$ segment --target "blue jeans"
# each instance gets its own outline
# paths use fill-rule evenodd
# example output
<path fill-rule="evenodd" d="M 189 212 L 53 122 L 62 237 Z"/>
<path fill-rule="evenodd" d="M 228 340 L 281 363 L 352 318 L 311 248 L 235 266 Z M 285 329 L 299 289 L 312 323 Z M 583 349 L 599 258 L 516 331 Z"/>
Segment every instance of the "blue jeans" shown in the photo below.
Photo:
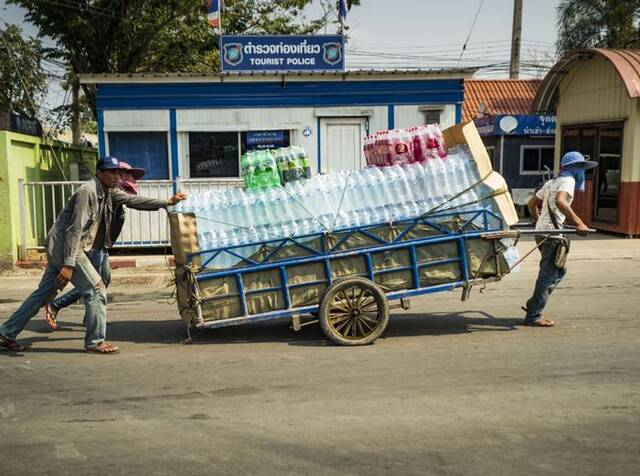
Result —
<path fill-rule="evenodd" d="M 100 250 L 91 250 L 86 253 L 88 258 L 102 279 L 105 287 L 109 286 L 111 279 L 111 271 L 109 263 L 107 250 L 103 248 Z M 74 287 L 73 289 L 52 301 L 51 304 L 55 310 L 60 310 L 74 303 L 80 298 L 82 294 L 79 289 Z"/>
<path fill-rule="evenodd" d="M 558 268 L 555 264 L 555 257 L 558 244 L 556 240 L 550 239 L 540 246 L 541 255 L 540 268 L 538 276 L 533 294 L 526 304 L 527 311 L 525 322 L 530 323 L 538 321 L 541 317 L 542 312 L 551 294 L 565 276 L 567 271 L 566 268 L 562 269 Z"/>
<path fill-rule="evenodd" d="M 107 301 L 106 288 L 101 283 L 101 278 L 85 253 L 81 252 L 76 262 L 71 281 L 84 300 L 86 325 L 85 344 L 86 348 L 94 347 L 105 340 L 106 332 L 106 305 Z M 56 294 L 57 290 L 55 282 L 61 268 L 49 262 L 48 263 L 38 287 L 23 303 L 0 328 L 0 334 L 14 341 L 18 335 L 44 304 Z"/>

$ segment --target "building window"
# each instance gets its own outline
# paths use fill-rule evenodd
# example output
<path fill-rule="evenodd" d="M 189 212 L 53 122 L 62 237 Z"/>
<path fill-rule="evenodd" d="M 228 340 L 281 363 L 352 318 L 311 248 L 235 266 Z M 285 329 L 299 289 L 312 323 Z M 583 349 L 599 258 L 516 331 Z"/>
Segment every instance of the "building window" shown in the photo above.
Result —
<path fill-rule="evenodd" d="M 190 178 L 231 177 L 240 177 L 239 166 L 240 146 L 238 132 L 193 132 L 189 134 L 189 168 Z"/>
<path fill-rule="evenodd" d="M 520 159 L 520 173 L 523 175 L 537 175 L 546 173 L 547 169 L 553 171 L 554 153 L 554 146 L 521 146 Z"/>
<path fill-rule="evenodd" d="M 431 110 L 426 110 L 424 111 L 425 117 L 425 124 L 440 124 L 441 120 L 441 117 L 442 109 L 433 109 Z"/>
<path fill-rule="evenodd" d="M 108 132 L 109 150 L 109 154 L 116 157 L 134 167 L 143 168 L 146 172 L 144 179 L 151 180 L 164 180 L 169 179 L 169 166 L 167 132 Z"/>
<path fill-rule="evenodd" d="M 220 132 L 189 132 L 189 178 L 240 178 L 240 160 L 242 155 L 248 151 L 260 149 L 269 149 L 290 146 L 290 131 L 279 130 L 275 131 Z"/>

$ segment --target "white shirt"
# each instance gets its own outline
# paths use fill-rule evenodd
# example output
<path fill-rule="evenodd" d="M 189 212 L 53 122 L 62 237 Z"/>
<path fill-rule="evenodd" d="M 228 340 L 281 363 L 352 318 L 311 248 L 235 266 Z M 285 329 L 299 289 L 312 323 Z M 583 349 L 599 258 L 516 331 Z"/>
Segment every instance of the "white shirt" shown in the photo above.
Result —
<path fill-rule="evenodd" d="M 536 197 L 543 201 L 540 215 L 536 224 L 536 230 L 548 230 L 556 228 L 551 219 L 549 213 L 549 206 L 554 213 L 558 227 L 562 228 L 566 218 L 564 214 L 559 210 L 556 204 L 556 197 L 559 192 L 566 192 L 568 195 L 568 203 L 571 204 L 574 196 L 575 184 L 575 178 L 567 176 L 562 176 L 546 182 L 542 188 L 536 192 Z"/>

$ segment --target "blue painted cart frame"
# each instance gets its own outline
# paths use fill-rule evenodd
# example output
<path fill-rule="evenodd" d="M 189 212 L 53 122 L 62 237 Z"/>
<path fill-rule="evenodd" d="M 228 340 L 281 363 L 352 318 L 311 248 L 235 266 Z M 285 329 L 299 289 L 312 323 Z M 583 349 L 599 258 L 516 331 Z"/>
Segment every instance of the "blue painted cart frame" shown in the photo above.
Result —
<path fill-rule="evenodd" d="M 449 213 L 436 213 L 429 216 L 395 222 L 391 224 L 401 231 L 391 239 L 387 240 L 373 233 L 373 229 L 390 224 L 386 223 L 337 230 L 332 233 L 317 233 L 255 243 L 204 250 L 189 255 L 188 259 L 191 263 L 199 255 L 203 269 L 195 275 L 196 314 L 197 320 L 196 328 L 217 328 L 282 318 L 293 318 L 295 330 L 300 328 L 300 315 L 319 313 L 321 303 L 297 307 L 292 307 L 290 291 L 298 286 L 323 285 L 329 290 L 334 284 L 332 264 L 337 259 L 358 256 L 364 259 L 366 272 L 364 277 L 374 283 L 378 274 L 402 271 L 411 271 L 412 285 L 409 289 L 385 293 L 387 300 L 391 301 L 468 286 L 476 280 L 477 276 L 470 276 L 467 254 L 467 241 L 471 239 L 484 238 L 497 240 L 504 237 L 505 225 L 500 217 L 486 209 Z M 204 322 L 202 318 L 201 303 L 225 298 L 239 298 L 242 316 Z M 425 267 L 459 263 L 459 280 L 431 286 L 421 286 L 420 271 Z M 247 299 L 252 293 L 264 293 L 271 291 L 282 292 L 285 308 L 257 314 L 249 314 Z M 288 277 L 288 268 L 296 264 L 323 264 L 326 279 L 314 282 L 290 283 Z M 418 262 L 416 249 L 424 245 L 457 242 L 457 255 L 422 263 Z M 199 298 L 199 284 L 218 278 L 234 278 L 238 292 L 206 298 Z M 408 250 L 411 264 L 405 266 L 375 270 L 372 256 L 378 253 L 397 250 Z M 275 271 L 279 273 L 281 285 L 276 287 L 246 290 L 243 276 L 247 273 Z M 373 241 L 374 245 L 353 249 L 339 248 L 354 234 L 365 236 Z M 234 257 L 238 264 L 232 268 L 222 269 L 206 269 L 207 265 L 223 254 Z M 276 254 L 285 247 L 294 245 L 306 251 L 308 255 L 294 258 L 276 259 Z M 405 239 L 416 227 L 424 225 L 433 230 L 433 236 L 410 239 Z M 246 256 L 260 247 L 270 250 L 259 259 Z M 308 245 L 311 240 L 320 240 L 320 250 Z M 333 240 L 327 239 L 331 235 L 335 236 Z M 335 235 L 341 236 L 336 242 Z"/>

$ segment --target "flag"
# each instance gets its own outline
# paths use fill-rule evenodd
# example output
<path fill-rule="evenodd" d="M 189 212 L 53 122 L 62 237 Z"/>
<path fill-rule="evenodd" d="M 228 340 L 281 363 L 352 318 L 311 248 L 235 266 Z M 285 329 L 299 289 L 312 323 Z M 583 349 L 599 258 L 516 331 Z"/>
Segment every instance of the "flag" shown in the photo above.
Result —
<path fill-rule="evenodd" d="M 207 0 L 208 20 L 211 27 L 215 28 L 219 28 L 220 24 L 220 12 L 221 0 Z"/>
<path fill-rule="evenodd" d="M 343 23 L 346 19 L 348 10 L 347 7 L 347 0 L 338 0 L 338 11 L 340 22 Z"/>

